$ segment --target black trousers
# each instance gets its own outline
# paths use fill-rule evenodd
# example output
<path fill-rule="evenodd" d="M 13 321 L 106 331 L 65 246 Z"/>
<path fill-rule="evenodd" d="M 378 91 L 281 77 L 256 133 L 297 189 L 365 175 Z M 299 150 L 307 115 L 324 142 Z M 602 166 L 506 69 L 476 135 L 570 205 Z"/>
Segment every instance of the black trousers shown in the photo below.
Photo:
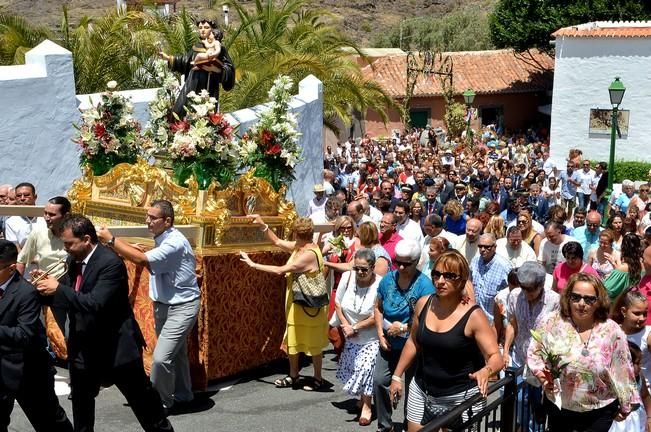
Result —
<path fill-rule="evenodd" d="M 0 432 L 7 432 L 14 404 L 16 400 L 36 432 L 72 432 L 73 428 L 55 393 L 54 386 L 54 378 L 55 370 L 47 353 L 35 353 L 26 354 L 23 376 L 23 380 L 19 389 L 15 394 L 0 394 Z"/>
<path fill-rule="evenodd" d="M 560 410 L 544 396 L 543 406 L 548 416 L 548 430 L 551 432 L 608 432 L 619 409 L 619 404 L 617 400 L 602 408 L 585 412 L 577 412 L 564 409 Z"/>
<path fill-rule="evenodd" d="M 143 429 L 147 432 L 173 432 L 174 430 L 167 417 L 158 393 L 152 386 L 149 378 L 145 373 L 141 359 L 134 362 L 112 369 L 107 377 L 111 383 L 115 384 L 127 401 Z M 95 398 L 98 394 L 102 383 L 98 374 L 90 370 L 71 364 L 70 369 L 74 426 L 74 432 L 93 432 L 95 419 Z"/>

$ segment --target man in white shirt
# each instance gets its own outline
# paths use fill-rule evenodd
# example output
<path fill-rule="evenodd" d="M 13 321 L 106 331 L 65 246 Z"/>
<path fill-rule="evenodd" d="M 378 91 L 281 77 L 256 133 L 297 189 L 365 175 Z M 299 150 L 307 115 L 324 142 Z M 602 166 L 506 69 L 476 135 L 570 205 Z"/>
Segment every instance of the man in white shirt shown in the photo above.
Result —
<path fill-rule="evenodd" d="M 578 202 L 578 206 L 585 209 L 589 208 L 590 201 L 590 197 L 592 192 L 591 185 L 594 180 L 595 172 L 590 167 L 590 161 L 585 159 L 582 163 L 582 169 L 578 173 L 578 180 L 580 184 L 577 192 Z"/>
<path fill-rule="evenodd" d="M 325 194 L 325 189 L 323 184 L 315 184 L 313 188 L 314 195 L 315 195 L 313 199 L 309 202 L 308 216 L 312 214 L 322 210 L 324 208 L 327 198 Z"/>
<path fill-rule="evenodd" d="M 454 248 L 460 252 L 466 259 L 469 264 L 478 252 L 478 243 L 479 237 L 483 229 L 483 223 L 478 219 L 473 218 L 468 220 L 466 224 L 466 230 L 464 235 L 458 237 L 458 239 L 454 245 Z"/>
<path fill-rule="evenodd" d="M 496 243 L 497 247 L 496 253 L 508 259 L 514 268 L 518 268 L 525 262 L 529 261 L 536 262 L 537 258 L 533 249 L 527 244 L 522 242 L 522 234 L 520 229 L 516 226 L 512 226 L 507 229 L 506 238 L 498 239 Z"/>
<path fill-rule="evenodd" d="M 5 238 L 17 245 L 19 252 L 24 245 L 27 238 L 36 224 L 46 225 L 42 218 L 18 216 L 11 216 L 6 220 L 5 231 Z M 19 184 L 15 187 L 16 205 L 34 206 L 37 198 L 34 185 L 30 183 L 24 182 Z"/>
<path fill-rule="evenodd" d="M 556 222 L 548 222 L 545 226 L 545 234 L 546 238 L 542 240 L 537 258 L 538 262 L 542 264 L 548 274 L 552 274 L 556 265 L 559 263 L 566 261 L 561 252 L 562 247 L 569 241 L 576 241 L 573 237 L 562 234 L 563 230 L 563 225 Z"/>
<path fill-rule="evenodd" d="M 421 245 L 423 241 L 423 235 L 420 224 L 410 219 L 409 216 L 410 209 L 409 204 L 403 201 L 400 201 L 395 204 L 394 213 L 398 220 L 397 227 L 397 231 L 402 238 L 405 239 L 414 241 L 419 245 Z"/>

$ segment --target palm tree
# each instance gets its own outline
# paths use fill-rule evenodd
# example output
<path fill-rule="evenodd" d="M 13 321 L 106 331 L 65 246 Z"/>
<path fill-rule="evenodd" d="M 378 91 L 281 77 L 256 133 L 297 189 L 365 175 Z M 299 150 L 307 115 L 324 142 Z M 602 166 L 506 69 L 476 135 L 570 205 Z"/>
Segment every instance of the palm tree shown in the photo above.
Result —
<path fill-rule="evenodd" d="M 237 28 L 226 32 L 225 44 L 239 71 L 238 83 L 235 89 L 220 96 L 220 101 L 224 110 L 228 111 L 267 102 L 267 93 L 278 74 L 290 75 L 296 84 L 307 75 L 312 74 L 322 81 L 324 88 L 324 125 L 337 132 L 336 120 L 340 118 L 346 126 L 351 123 L 353 109 L 363 113 L 369 108 L 376 110 L 385 120 L 387 107 L 395 106 L 392 99 L 375 82 L 363 79 L 359 65 L 350 57 L 350 51 L 362 55 L 358 47 L 350 40 L 340 35 L 339 31 L 322 19 L 332 16 L 327 11 L 316 9 L 305 9 L 309 4 L 309 0 L 287 0 L 276 8 L 272 0 L 257 0 L 251 13 L 236 0 L 227 0 L 226 4 L 237 13 L 241 25 Z"/>
<path fill-rule="evenodd" d="M 24 18 L 0 12 L 0 65 L 6 65 L 23 64 L 25 53 L 46 39 L 53 39 L 51 32 L 46 28 L 33 26 L 27 22 Z"/>

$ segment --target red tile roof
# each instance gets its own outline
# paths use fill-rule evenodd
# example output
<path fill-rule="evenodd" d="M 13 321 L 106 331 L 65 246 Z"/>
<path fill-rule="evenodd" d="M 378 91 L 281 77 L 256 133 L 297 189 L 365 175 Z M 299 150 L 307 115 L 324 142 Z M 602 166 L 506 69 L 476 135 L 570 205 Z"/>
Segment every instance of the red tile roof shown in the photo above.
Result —
<path fill-rule="evenodd" d="M 595 22 L 583 24 L 576 26 L 564 27 L 551 34 L 555 37 L 580 37 L 603 38 L 638 38 L 651 37 L 651 22 L 647 21 L 640 21 L 636 22 Z"/>
<path fill-rule="evenodd" d="M 480 51 L 444 53 L 443 56 L 450 56 L 453 63 L 453 84 L 456 94 L 460 94 L 468 88 L 472 88 L 476 94 L 515 93 L 535 92 L 551 89 L 553 82 L 554 59 L 545 53 L 531 50 L 531 56 L 527 53 L 517 54 L 510 50 L 495 50 L 493 51 Z M 407 55 L 397 55 L 377 59 L 372 66 L 367 66 L 362 69 L 365 78 L 376 80 L 393 98 L 404 98 L 406 91 Z M 420 74 L 412 97 L 421 97 L 438 96 L 442 94 L 440 83 L 436 76 L 426 77 Z"/>

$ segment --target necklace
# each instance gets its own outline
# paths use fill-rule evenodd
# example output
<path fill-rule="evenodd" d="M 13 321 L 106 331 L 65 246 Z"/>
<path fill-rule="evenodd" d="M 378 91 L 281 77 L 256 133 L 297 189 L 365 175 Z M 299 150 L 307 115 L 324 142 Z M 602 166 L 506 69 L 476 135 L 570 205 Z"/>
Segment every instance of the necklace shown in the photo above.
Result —
<path fill-rule="evenodd" d="M 581 333 L 577 325 L 573 323 L 576 330 L 581 341 L 583 345 L 583 349 L 581 351 L 581 355 L 585 357 L 589 356 L 589 352 L 588 347 L 593 331 L 594 327 L 594 323 L 590 329 L 590 332 L 588 338 L 584 343 L 582 339 L 581 338 Z"/>
<path fill-rule="evenodd" d="M 369 290 L 369 286 L 365 287 L 365 292 L 361 299 L 360 303 L 359 308 L 357 308 L 358 288 L 362 289 L 356 284 L 353 305 L 353 310 L 359 314 L 364 304 L 364 302 Z"/>

